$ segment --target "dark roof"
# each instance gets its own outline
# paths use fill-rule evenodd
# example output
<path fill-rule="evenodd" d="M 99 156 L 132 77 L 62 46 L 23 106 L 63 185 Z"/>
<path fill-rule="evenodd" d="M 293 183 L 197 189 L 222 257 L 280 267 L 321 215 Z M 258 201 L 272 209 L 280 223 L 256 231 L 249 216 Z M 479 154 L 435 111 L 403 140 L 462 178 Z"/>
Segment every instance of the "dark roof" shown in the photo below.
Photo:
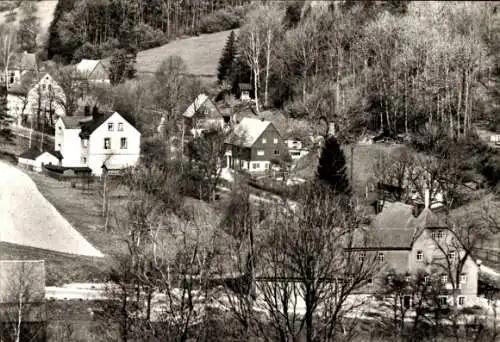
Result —
<path fill-rule="evenodd" d="M 81 123 L 86 122 L 92 120 L 92 116 L 62 116 L 61 119 L 67 129 L 76 129 L 80 128 L 81 124 Z"/>
<path fill-rule="evenodd" d="M 93 171 L 88 167 L 67 167 L 56 165 L 44 165 L 45 168 L 51 171 L 52 171 L 63 174 L 65 171 L 71 170 L 75 172 L 76 173 L 89 173 Z"/>
<path fill-rule="evenodd" d="M 33 160 L 43 153 L 40 149 L 34 148 L 32 148 L 28 150 L 19 155 L 20 158 L 31 159 Z"/>
<path fill-rule="evenodd" d="M 82 124 L 81 125 L 82 132 L 78 135 L 82 138 L 87 138 L 110 117 L 116 112 L 108 112 L 106 113 L 101 113 L 99 114 L 94 118 L 90 121 L 89 121 Z"/>
<path fill-rule="evenodd" d="M 383 210 L 377 215 L 375 217 L 371 224 L 373 228 L 383 229 L 388 228 L 404 228 L 410 220 L 414 218 L 413 213 L 413 206 L 409 205 L 399 202 L 385 202 Z"/>
<path fill-rule="evenodd" d="M 48 150 L 42 151 L 36 148 L 32 148 L 22 153 L 19 157 L 21 158 L 30 159 L 34 160 L 35 159 L 42 154 L 46 152 L 54 156 L 60 160 L 64 158 L 63 157 L 62 154 L 58 151 L 52 150 Z"/>
<path fill-rule="evenodd" d="M 355 248 L 393 249 L 410 249 L 414 240 L 414 230 L 405 228 L 370 228 L 366 229 L 357 229 L 353 246 Z"/>
<path fill-rule="evenodd" d="M 421 230 L 431 228 L 447 228 L 446 224 L 442 218 L 428 208 L 425 208 L 420 214 L 417 218 L 412 218 L 408 223 L 408 227 L 413 229 L 417 229 Z"/>
<path fill-rule="evenodd" d="M 246 90 L 250 91 L 252 88 L 251 84 L 249 83 L 239 83 L 238 86 L 240 90 Z"/>

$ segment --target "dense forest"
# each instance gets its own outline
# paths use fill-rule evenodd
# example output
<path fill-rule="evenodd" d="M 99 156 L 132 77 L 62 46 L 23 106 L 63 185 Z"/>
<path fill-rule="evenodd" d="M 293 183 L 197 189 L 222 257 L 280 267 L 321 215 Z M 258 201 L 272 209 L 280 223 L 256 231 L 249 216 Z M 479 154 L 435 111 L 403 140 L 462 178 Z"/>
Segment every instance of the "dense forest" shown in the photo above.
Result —
<path fill-rule="evenodd" d="M 472 133 L 472 123 L 480 119 L 487 119 L 494 125 L 498 112 L 498 94 L 494 90 L 498 84 L 500 51 L 498 41 L 500 30 L 500 16 L 496 2 L 422 2 L 388 1 L 367 2 L 345 1 L 331 3 L 316 9 L 301 2 L 292 2 L 280 5 L 260 3 L 254 5 L 240 31 L 235 56 L 252 68 L 251 80 L 257 100 L 257 107 L 283 107 L 290 117 L 303 118 L 313 121 L 323 117 L 336 123 L 341 132 L 366 128 L 394 134 L 422 133 L 431 126 L 453 137 L 463 137 Z M 227 75 L 236 74 L 223 71 Z"/>
<path fill-rule="evenodd" d="M 103 58 L 111 55 L 115 49 L 136 50 L 141 50 L 161 45 L 176 37 L 183 35 L 191 35 L 214 32 L 238 27 L 245 13 L 245 6 L 249 0 L 86 0 L 66 0 L 59 1 L 54 14 L 54 19 L 49 29 L 49 38 L 47 44 L 47 57 L 67 63 L 73 61 L 78 61 L 83 58 Z"/>

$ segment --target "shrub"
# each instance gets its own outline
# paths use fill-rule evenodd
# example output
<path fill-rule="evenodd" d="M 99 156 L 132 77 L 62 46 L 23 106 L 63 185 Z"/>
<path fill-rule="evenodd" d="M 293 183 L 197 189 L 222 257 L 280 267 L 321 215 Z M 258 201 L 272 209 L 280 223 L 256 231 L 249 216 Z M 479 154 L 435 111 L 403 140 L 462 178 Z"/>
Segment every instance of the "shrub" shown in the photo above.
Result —
<path fill-rule="evenodd" d="M 101 59 L 102 56 L 100 48 L 88 42 L 87 42 L 77 49 L 73 55 L 73 62 L 79 62 L 83 59 Z"/>
<path fill-rule="evenodd" d="M 154 28 L 146 24 L 140 24 L 133 27 L 132 34 L 138 45 L 135 47 L 139 50 L 142 50 L 151 48 L 166 44 L 168 41 L 165 35 L 162 31 L 158 29 L 154 29 Z"/>

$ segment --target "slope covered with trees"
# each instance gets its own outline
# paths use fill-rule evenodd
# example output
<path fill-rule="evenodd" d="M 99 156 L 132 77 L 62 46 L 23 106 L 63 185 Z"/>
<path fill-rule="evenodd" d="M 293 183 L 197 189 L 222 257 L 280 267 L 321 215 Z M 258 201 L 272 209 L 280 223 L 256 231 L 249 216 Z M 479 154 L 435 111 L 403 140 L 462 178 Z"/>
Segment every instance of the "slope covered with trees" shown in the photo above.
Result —
<path fill-rule="evenodd" d="M 77 61 L 83 58 L 100 58 L 110 56 L 115 48 L 142 50 L 161 45 L 176 37 L 201 33 L 207 33 L 231 29 L 237 27 L 245 12 L 244 5 L 250 1 L 244 0 L 226 0 L 222 1 L 208 0 L 192 0 L 188 1 L 174 0 L 68 0 L 59 2 L 55 11 L 54 19 L 49 30 L 49 38 L 47 44 L 47 53 L 49 59 L 57 58 L 65 62 Z"/>

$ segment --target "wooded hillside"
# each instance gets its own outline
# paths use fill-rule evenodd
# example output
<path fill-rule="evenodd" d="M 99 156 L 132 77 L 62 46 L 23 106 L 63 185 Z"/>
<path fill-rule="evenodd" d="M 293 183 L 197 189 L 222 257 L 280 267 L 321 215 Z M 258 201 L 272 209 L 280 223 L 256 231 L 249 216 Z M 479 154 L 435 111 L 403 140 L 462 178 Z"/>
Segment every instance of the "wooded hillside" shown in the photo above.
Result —
<path fill-rule="evenodd" d="M 245 10 L 243 6 L 247 4 L 249 0 L 92 0 L 67 0 L 59 2 L 54 15 L 54 19 L 49 30 L 49 38 L 47 44 L 48 59 L 58 59 L 64 62 L 78 61 L 82 58 L 101 58 L 109 56 L 116 48 L 141 50 L 161 45 L 176 37 L 183 35 L 191 35 L 221 31 L 238 27 Z"/>

